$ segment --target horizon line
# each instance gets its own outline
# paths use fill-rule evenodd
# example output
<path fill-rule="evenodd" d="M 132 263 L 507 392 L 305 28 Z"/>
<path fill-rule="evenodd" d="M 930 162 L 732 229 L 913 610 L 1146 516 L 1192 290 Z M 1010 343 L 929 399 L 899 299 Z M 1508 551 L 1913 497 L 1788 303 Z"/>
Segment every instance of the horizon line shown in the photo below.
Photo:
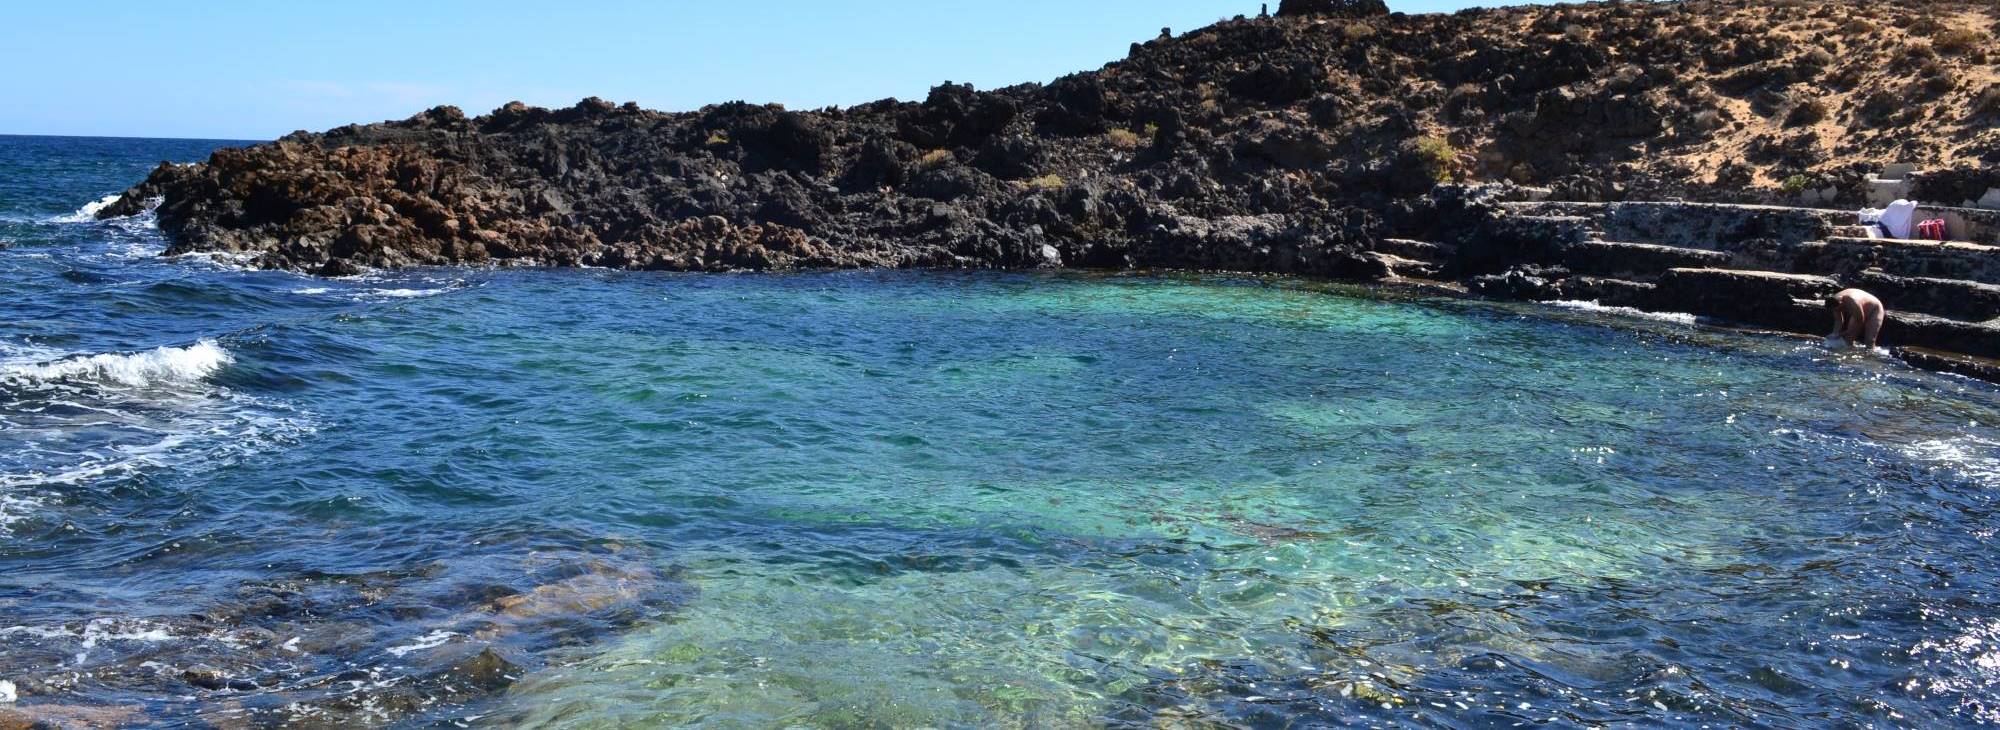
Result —
<path fill-rule="evenodd" d="M 278 138 L 263 139 L 223 137 L 144 136 L 136 135 L 57 134 L 0 132 L 0 137 L 34 137 L 84 139 L 120 139 L 198 141 L 245 142 L 267 142 L 274 141 Z"/>

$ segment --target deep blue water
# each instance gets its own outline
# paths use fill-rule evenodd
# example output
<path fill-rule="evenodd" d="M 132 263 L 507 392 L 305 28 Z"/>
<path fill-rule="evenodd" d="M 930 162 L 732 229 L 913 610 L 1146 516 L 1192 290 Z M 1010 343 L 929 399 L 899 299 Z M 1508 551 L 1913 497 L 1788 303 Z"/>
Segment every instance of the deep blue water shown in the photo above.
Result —
<path fill-rule="evenodd" d="M 935 272 L 690 275 L 538 270 L 423 270 L 327 280 L 157 253 L 166 245 L 145 218 L 93 223 L 78 210 L 140 179 L 158 160 L 197 161 L 219 142 L 0 137 L 0 676 L 14 712 L 171 726 L 378 725 L 963 727 L 1220 724 L 1927 726 L 2000 721 L 2000 609 L 1993 594 L 2000 403 L 1991 387 L 1785 340 L 1599 313 L 1428 299 L 1277 279 Z"/>

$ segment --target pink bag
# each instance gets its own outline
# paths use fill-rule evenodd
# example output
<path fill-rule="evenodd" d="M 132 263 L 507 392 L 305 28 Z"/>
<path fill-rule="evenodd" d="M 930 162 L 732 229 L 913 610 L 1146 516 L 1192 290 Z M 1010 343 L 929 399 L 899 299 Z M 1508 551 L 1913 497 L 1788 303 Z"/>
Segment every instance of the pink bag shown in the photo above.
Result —
<path fill-rule="evenodd" d="M 1941 241 L 1946 240 L 1946 222 L 1942 219 L 1931 219 L 1918 222 L 1915 229 L 1917 239 Z"/>

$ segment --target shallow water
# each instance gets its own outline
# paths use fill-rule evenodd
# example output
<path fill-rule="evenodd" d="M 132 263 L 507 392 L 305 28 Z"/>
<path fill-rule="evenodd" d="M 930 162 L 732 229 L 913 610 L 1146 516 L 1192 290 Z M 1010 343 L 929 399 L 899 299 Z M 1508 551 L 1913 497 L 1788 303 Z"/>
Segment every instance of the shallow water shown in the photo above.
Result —
<path fill-rule="evenodd" d="M 327 280 L 154 254 L 165 246 L 145 220 L 91 223 L 74 214 L 164 159 L 198 160 L 214 142 L 0 139 L 0 483 L 0 679 L 17 683 L 19 708 L 84 707 L 160 724 L 410 724 L 1039 727 L 1139 723 L 1510 725 L 1514 722 L 1910 726 L 2000 721 L 2000 607 L 1994 606 L 1993 489 L 2000 481 L 2000 403 L 1988 386 L 1804 344 L 1586 310 L 1535 310 L 1250 278 L 861 272 L 777 276 L 430 270 Z"/>

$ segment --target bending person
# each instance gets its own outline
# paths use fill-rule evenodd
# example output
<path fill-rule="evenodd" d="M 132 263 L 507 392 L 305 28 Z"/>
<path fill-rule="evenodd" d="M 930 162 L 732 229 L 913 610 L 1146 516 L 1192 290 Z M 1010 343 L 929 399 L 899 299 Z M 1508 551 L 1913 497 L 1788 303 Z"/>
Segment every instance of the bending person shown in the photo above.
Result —
<path fill-rule="evenodd" d="M 1841 337 L 1849 346 L 1862 345 L 1871 348 L 1878 347 L 1879 334 L 1884 321 L 1886 309 L 1879 299 L 1863 290 L 1850 288 L 1839 292 L 1826 299 L 1827 308 L 1834 318 L 1835 329 L 1829 337 Z"/>

